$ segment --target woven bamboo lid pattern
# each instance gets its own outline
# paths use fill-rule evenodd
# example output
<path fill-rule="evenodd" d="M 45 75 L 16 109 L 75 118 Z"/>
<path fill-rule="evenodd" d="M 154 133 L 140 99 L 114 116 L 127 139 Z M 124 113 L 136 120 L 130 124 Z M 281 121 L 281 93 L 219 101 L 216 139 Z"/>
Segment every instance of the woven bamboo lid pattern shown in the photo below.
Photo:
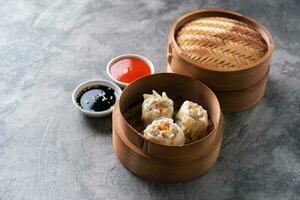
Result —
<path fill-rule="evenodd" d="M 189 22 L 183 25 L 176 34 L 176 42 L 186 56 L 198 63 L 203 67 L 225 71 L 239 68 L 247 66 L 255 62 L 265 55 L 268 49 L 267 44 L 259 32 L 249 25 L 241 21 L 236 20 L 223 17 L 204 17 Z"/>

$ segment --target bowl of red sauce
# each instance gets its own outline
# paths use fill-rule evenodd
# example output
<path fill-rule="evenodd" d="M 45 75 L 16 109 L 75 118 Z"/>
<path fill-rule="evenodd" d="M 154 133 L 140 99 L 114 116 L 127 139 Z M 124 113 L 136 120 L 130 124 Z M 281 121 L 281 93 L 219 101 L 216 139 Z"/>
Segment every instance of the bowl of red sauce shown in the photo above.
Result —
<path fill-rule="evenodd" d="M 154 68 L 152 63 L 150 60 L 143 56 L 135 54 L 125 54 L 116 57 L 111 60 L 110 61 L 107 65 L 107 73 L 112 80 L 120 86 L 122 87 L 126 87 L 128 85 L 132 82 L 142 77 L 150 75 L 154 73 Z"/>

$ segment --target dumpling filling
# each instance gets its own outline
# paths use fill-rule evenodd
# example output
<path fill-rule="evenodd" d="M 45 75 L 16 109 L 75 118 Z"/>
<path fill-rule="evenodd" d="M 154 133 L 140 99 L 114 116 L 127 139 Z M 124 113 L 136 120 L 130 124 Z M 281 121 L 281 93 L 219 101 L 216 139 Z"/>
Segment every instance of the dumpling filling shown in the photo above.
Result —
<path fill-rule="evenodd" d="M 180 146 L 184 145 L 185 141 L 185 137 L 183 132 L 179 126 L 175 123 L 173 123 L 173 119 L 168 118 L 165 118 L 157 120 L 154 121 L 149 125 L 147 127 L 144 131 L 144 137 L 154 142 L 165 145 L 174 146 Z"/>
<path fill-rule="evenodd" d="M 177 122 L 179 124 L 183 131 L 185 135 L 186 143 L 187 143 L 199 140 L 207 134 L 208 120 L 208 115 L 206 110 L 196 103 L 189 101 L 185 101 L 182 105 L 176 116 Z"/>
<path fill-rule="evenodd" d="M 144 94 L 144 100 L 142 106 L 142 115 L 141 119 L 146 125 L 150 124 L 155 120 L 165 118 L 172 118 L 172 117 L 174 110 L 173 105 L 173 101 L 167 97 L 166 93 L 164 92 L 160 95 L 154 90 L 153 89 L 153 94 Z"/>

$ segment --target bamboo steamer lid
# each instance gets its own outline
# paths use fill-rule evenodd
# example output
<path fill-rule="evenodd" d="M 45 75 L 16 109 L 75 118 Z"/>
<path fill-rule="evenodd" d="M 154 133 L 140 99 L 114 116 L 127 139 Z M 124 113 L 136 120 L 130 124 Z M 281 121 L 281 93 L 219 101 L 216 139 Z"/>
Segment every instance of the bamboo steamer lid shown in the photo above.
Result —
<path fill-rule="evenodd" d="M 244 68 L 256 62 L 264 56 L 267 51 L 267 45 L 260 33 L 246 23 L 233 19 L 222 17 L 203 17 L 188 23 L 179 29 L 176 35 L 176 40 L 178 45 L 185 55 L 196 62 L 203 67 L 215 70 L 230 71 Z"/>
<path fill-rule="evenodd" d="M 245 89 L 254 85 L 261 80 L 268 71 L 269 63 L 274 45 L 271 35 L 264 27 L 254 20 L 234 12 L 219 9 L 198 10 L 187 14 L 178 19 L 172 27 L 169 36 L 168 59 L 168 64 L 173 72 L 190 76 L 198 79 L 204 82 L 214 90 L 221 91 L 232 91 Z"/>

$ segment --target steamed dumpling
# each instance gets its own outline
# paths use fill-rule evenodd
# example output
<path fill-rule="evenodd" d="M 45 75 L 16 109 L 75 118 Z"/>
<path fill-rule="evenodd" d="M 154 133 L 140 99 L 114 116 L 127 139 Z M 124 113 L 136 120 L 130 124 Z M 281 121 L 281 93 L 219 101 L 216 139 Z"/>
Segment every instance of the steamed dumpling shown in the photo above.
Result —
<path fill-rule="evenodd" d="M 173 105 L 173 101 L 167 97 L 166 93 L 164 91 L 160 96 L 156 91 L 152 90 L 153 94 L 145 94 L 143 95 L 144 99 L 142 106 L 142 120 L 146 125 L 151 124 L 154 120 L 158 119 L 167 118 L 172 118 L 172 117 L 174 110 Z"/>
<path fill-rule="evenodd" d="M 144 137 L 154 142 L 165 145 L 174 146 L 180 146 L 184 145 L 185 141 L 185 137 L 183 132 L 181 128 L 175 123 L 173 123 L 173 119 L 168 118 L 165 118 L 157 120 L 154 121 L 149 125 L 147 127 L 144 131 Z"/>
<path fill-rule="evenodd" d="M 199 140 L 207 134 L 208 120 L 208 115 L 206 110 L 196 103 L 189 101 L 185 101 L 182 105 L 176 116 L 177 120 L 177 122 L 180 126 L 182 129 L 184 133 L 186 138 L 186 142 L 191 142 Z"/>

